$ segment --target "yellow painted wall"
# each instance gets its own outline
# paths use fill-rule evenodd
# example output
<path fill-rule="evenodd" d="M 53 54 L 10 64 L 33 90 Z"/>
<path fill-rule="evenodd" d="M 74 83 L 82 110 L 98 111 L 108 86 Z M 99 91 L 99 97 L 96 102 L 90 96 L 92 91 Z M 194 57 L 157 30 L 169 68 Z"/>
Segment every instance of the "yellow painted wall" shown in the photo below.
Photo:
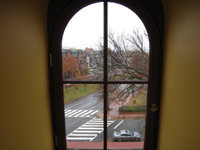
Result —
<path fill-rule="evenodd" d="M 164 66 L 163 83 L 162 90 L 161 111 L 160 118 L 159 139 L 158 150 L 200 150 L 200 121 L 199 117 L 200 113 L 200 0 L 183 0 L 179 1 L 173 0 L 162 0 L 164 8 L 165 16 L 165 35 L 164 58 Z"/>
<path fill-rule="evenodd" d="M 53 150 L 53 140 L 51 118 L 50 101 L 48 87 L 47 46 L 47 10 L 48 0 L 4 0 L 0 0 L 0 150 Z"/>

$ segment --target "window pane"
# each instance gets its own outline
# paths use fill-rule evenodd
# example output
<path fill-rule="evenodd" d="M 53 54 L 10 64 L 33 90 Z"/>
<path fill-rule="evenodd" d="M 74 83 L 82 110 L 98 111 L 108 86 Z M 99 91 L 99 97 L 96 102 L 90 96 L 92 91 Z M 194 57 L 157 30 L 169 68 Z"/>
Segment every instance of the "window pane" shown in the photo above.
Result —
<path fill-rule="evenodd" d="M 62 49 L 63 79 L 66 80 L 102 80 L 103 75 L 102 64 L 103 66 L 103 61 L 101 53 L 102 51 L 98 45 L 101 43 L 103 34 L 103 2 L 89 5 L 77 12 L 69 22 L 66 27 L 63 35 L 62 42 Z"/>
<path fill-rule="evenodd" d="M 148 86 L 145 84 L 109 84 L 108 87 L 108 92 L 109 90 L 108 97 L 108 116 L 109 120 L 113 122 L 112 126 L 108 126 L 107 132 L 108 145 L 108 149 L 111 142 L 114 144 L 117 149 L 131 149 L 135 148 L 139 149 L 143 149 L 145 132 L 145 122 L 146 114 L 147 94 Z M 124 145 L 120 142 L 127 142 L 126 147 L 123 148 Z"/>
<path fill-rule="evenodd" d="M 87 149 L 89 145 L 95 142 L 95 144 L 99 146 L 98 147 L 102 149 L 103 147 L 103 135 L 104 137 L 103 128 L 104 122 L 102 117 L 103 115 L 103 99 L 102 95 L 103 89 L 103 85 L 99 84 L 65 84 L 63 85 L 64 95 L 64 105 L 65 123 L 66 137 L 67 143 L 67 147 L 72 149 L 76 148 L 77 149 Z M 85 145 L 78 143 L 76 142 L 83 142 L 84 144 Z"/>
<path fill-rule="evenodd" d="M 114 3 L 109 3 L 108 6 L 108 80 L 143 80 L 148 78 L 149 58 L 149 44 L 148 35 L 146 30 L 142 22 L 138 16 L 134 12 L 127 8 L 121 5 Z"/>

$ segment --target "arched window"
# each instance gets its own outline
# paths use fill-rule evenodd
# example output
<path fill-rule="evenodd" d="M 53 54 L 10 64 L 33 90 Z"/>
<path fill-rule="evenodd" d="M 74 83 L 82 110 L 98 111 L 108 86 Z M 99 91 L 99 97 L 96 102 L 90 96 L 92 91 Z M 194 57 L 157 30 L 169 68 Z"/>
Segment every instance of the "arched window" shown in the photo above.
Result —
<path fill-rule="evenodd" d="M 130 149 L 143 149 L 147 150 L 156 149 L 158 126 L 160 98 L 161 84 L 164 20 L 161 2 L 153 2 L 136 0 L 132 1 L 128 0 L 103 1 L 93 0 L 76 0 L 60 1 L 50 0 L 48 8 L 48 35 L 49 57 L 50 68 L 49 68 L 51 101 L 52 103 L 52 118 L 54 133 L 55 147 L 58 149 L 74 148 L 75 149 L 88 149 L 83 145 L 95 145 L 94 149 Z M 127 29 L 132 25 L 139 24 L 139 28 Z M 93 22 L 98 23 L 88 28 L 83 24 L 92 24 Z M 76 17 L 80 14 L 83 14 L 88 8 L 89 14 L 85 13 L 82 17 Z M 92 39 L 99 37 L 95 47 Z M 90 13 L 95 18 L 83 19 L 88 17 Z M 128 147 L 123 147 L 123 140 L 128 141 L 125 145 Z M 114 24 L 112 20 L 113 17 L 117 20 Z M 117 27 L 121 23 L 123 28 Z M 84 48 L 80 47 L 84 42 Z M 75 24 L 71 23 L 76 19 Z M 140 20 L 135 19 L 134 15 Z M 129 21 L 127 24 L 126 19 Z"/>

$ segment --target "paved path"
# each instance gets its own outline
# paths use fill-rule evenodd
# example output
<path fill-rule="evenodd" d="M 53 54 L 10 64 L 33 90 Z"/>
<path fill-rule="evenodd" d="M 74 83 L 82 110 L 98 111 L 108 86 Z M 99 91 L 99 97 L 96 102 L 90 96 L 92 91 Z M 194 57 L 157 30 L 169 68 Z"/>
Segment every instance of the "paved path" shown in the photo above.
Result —
<path fill-rule="evenodd" d="M 112 117 L 119 117 L 120 116 L 119 111 L 119 107 L 123 106 L 122 105 L 122 102 L 120 101 L 121 102 L 113 103 L 109 106 L 112 110 L 108 112 L 108 115 Z M 128 104 L 132 98 L 132 97 L 131 93 L 127 98 L 125 102 L 124 101 L 123 105 L 128 105 Z"/>

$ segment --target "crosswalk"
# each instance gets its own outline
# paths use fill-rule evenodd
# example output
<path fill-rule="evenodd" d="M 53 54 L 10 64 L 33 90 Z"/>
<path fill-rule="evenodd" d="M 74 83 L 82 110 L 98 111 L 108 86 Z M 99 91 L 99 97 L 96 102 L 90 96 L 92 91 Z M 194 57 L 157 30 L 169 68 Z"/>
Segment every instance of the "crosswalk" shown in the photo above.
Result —
<path fill-rule="evenodd" d="M 66 118 L 67 117 L 90 117 L 95 114 L 99 112 L 101 110 L 66 110 L 66 108 L 64 113 Z"/>
<path fill-rule="evenodd" d="M 66 136 L 66 139 L 69 141 L 89 141 L 91 142 L 96 136 L 97 138 L 97 135 L 101 133 L 104 129 L 103 130 L 104 123 L 102 119 L 98 118 L 96 118 L 96 117 L 92 119 L 87 122 L 72 132 Z M 107 127 L 111 125 L 114 121 L 112 120 L 108 120 L 107 123 Z"/>

